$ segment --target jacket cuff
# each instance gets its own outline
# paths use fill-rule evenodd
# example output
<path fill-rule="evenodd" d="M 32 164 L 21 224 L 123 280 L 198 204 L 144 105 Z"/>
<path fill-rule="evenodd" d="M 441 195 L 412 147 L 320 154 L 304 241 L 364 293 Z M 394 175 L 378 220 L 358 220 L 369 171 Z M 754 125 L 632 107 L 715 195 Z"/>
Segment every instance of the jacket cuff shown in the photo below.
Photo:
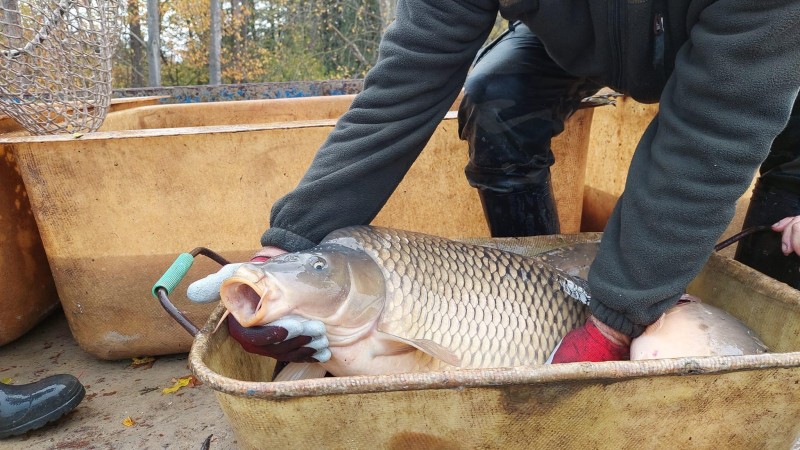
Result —
<path fill-rule="evenodd" d="M 620 332 L 633 338 L 637 337 L 644 332 L 646 326 L 634 323 L 621 313 L 608 307 L 601 303 L 596 298 L 591 298 L 589 306 L 593 315 L 599 320 L 610 327 Z"/>
<path fill-rule="evenodd" d="M 261 238 L 261 246 L 272 246 L 280 248 L 289 252 L 295 252 L 304 250 L 313 247 L 317 244 L 304 237 L 287 230 L 279 228 L 270 228 L 264 232 Z"/>

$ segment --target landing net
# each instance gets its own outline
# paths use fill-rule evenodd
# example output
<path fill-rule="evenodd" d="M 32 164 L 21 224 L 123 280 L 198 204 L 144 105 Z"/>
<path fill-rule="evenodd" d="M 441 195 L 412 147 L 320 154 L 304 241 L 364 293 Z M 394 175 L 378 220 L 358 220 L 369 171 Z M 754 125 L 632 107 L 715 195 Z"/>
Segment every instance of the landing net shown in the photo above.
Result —
<path fill-rule="evenodd" d="M 49 134 L 94 131 L 100 126 L 108 111 L 111 96 L 112 58 L 119 34 L 117 1 L 80 0 L 0 0 L 0 111 L 13 118 L 32 134 Z"/>

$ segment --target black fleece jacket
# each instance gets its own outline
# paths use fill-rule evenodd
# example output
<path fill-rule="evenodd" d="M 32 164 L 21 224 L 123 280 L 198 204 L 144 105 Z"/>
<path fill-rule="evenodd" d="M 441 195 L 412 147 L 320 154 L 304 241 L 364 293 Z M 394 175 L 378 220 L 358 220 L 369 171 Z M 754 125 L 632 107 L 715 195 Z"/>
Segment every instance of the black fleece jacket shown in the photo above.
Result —
<path fill-rule="evenodd" d="M 399 0 L 396 20 L 385 32 L 376 66 L 367 74 L 364 91 L 357 96 L 350 110 L 342 116 L 297 187 L 273 205 L 271 225 L 260 242 L 295 252 L 312 246 L 335 228 L 371 222 L 423 148 L 463 85 L 470 65 L 492 27 L 498 10 L 509 20 L 522 20 L 543 42 L 552 58 L 568 72 L 593 79 L 644 102 L 660 101 L 660 110 L 637 146 L 624 191 L 605 230 L 601 250 L 589 274 L 593 313 L 603 322 L 634 337 L 675 302 L 708 259 L 715 243 L 732 217 L 737 199 L 743 194 L 778 133 L 784 128 L 800 86 L 800 0 L 502 0 Z"/>

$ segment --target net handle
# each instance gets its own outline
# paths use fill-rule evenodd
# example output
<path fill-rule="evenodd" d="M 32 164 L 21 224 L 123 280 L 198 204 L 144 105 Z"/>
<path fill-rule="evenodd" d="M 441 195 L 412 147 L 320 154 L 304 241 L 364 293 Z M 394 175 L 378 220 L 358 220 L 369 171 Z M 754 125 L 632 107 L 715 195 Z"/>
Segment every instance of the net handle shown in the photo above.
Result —
<path fill-rule="evenodd" d="M 17 57 L 24 53 L 30 53 L 34 50 L 35 46 L 40 45 L 47 38 L 51 31 L 53 29 L 58 26 L 59 23 L 72 5 L 75 0 L 61 0 L 56 9 L 52 15 L 52 19 L 45 18 L 44 23 L 41 28 L 37 33 L 25 46 L 19 49 L 2 50 L 1 54 L 8 59 L 12 59 Z"/>

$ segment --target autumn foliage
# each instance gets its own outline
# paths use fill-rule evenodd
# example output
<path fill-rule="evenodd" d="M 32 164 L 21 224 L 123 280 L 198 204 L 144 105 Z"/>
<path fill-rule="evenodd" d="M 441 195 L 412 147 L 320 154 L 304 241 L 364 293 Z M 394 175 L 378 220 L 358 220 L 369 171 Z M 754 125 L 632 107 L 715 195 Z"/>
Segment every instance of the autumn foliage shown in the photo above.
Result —
<path fill-rule="evenodd" d="M 222 83 L 362 78 L 376 60 L 379 39 L 394 10 L 394 2 L 385 0 L 233 0 L 221 2 L 222 47 L 220 59 Z M 207 84 L 209 79 L 209 47 L 211 34 L 209 2 L 198 2 L 194 0 L 162 0 L 160 4 L 160 49 L 162 85 L 188 85 Z M 147 41 L 145 0 L 129 0 L 124 17 L 125 24 L 114 66 L 114 87 L 134 87 L 143 85 L 147 79 L 147 60 L 144 55 Z"/>

